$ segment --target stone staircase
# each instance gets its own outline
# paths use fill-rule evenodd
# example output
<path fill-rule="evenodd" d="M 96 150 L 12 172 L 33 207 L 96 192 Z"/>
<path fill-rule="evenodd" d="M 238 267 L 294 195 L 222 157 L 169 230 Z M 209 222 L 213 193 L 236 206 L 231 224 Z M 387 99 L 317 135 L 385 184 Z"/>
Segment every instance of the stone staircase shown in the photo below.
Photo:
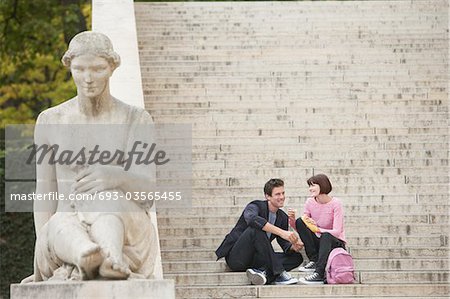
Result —
<path fill-rule="evenodd" d="M 237 2 L 135 3 L 135 9 L 146 107 L 157 123 L 191 123 L 193 132 L 192 149 L 193 170 L 192 209 L 158 209 L 158 221 L 162 252 L 164 277 L 176 280 L 178 298 L 446 298 L 450 295 L 449 278 L 449 172 L 448 45 L 448 1 L 325 1 L 321 2 Z M 250 286 L 244 273 L 230 272 L 223 261 L 215 261 L 214 251 L 235 223 L 246 203 L 263 196 L 262 185 L 273 176 L 285 179 L 288 205 L 301 211 L 307 194 L 306 178 L 321 172 L 328 174 L 334 186 L 333 194 L 343 199 L 346 214 L 345 221 L 350 250 L 355 258 L 358 284 L 338 286 Z M 294 276 L 300 277 L 300 272 L 291 271 Z"/>

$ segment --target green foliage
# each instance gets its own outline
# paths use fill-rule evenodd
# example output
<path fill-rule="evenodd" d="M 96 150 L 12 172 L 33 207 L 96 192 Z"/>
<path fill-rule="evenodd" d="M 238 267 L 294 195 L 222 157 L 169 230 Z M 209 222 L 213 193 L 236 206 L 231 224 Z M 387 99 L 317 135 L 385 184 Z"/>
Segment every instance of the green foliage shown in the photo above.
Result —
<path fill-rule="evenodd" d="M 71 37 L 77 33 L 86 30 L 86 23 L 84 14 L 90 10 L 85 0 L 50 0 L 21 1 L 17 0 L 1 0 L 0 5 L 0 106 L 0 123 L 2 128 L 9 123 L 33 123 L 40 112 L 65 100 L 72 97 L 76 94 L 76 89 L 67 70 L 62 66 L 60 59 L 67 48 L 67 44 Z"/>
<path fill-rule="evenodd" d="M 0 298 L 9 298 L 9 287 L 10 283 L 16 283 L 33 272 L 33 255 L 35 237 L 33 223 L 33 217 L 32 213 L 4 213 L 5 207 L 4 196 L 5 180 L 4 182 L 5 157 L 4 130 L 0 129 L 0 184 L 1 188 L 0 215 L 0 271 L 1 275 L 0 282 L 1 287 L 0 292 Z"/>

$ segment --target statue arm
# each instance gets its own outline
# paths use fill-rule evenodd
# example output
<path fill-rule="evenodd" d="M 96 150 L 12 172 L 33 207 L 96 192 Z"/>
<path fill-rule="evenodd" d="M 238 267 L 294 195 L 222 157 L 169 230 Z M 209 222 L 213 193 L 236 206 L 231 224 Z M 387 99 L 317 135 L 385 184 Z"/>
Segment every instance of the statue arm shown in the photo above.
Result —
<path fill-rule="evenodd" d="M 46 154 L 41 164 L 36 162 L 36 194 L 47 194 L 50 192 L 57 192 L 57 187 L 55 165 L 49 164 L 50 155 Z M 57 207 L 57 201 L 47 200 L 35 200 L 33 206 L 36 237 L 38 236 L 41 229 L 50 218 L 56 211 Z M 48 130 L 51 126 L 46 125 L 44 113 L 41 113 L 37 120 L 34 137 L 35 139 L 35 144 L 40 145 L 45 144 L 49 144 L 48 139 Z"/>
<path fill-rule="evenodd" d="M 118 187 L 125 192 L 154 192 L 156 184 L 156 168 L 154 163 L 147 165 L 136 165 L 136 163 L 132 163 L 128 172 L 121 168 L 123 179 Z M 155 140 L 155 129 L 153 120 L 150 114 L 146 111 L 142 111 L 137 122 L 137 126 L 132 131 L 129 137 L 127 148 L 127 151 L 131 150 L 135 141 L 139 141 L 151 145 Z"/>

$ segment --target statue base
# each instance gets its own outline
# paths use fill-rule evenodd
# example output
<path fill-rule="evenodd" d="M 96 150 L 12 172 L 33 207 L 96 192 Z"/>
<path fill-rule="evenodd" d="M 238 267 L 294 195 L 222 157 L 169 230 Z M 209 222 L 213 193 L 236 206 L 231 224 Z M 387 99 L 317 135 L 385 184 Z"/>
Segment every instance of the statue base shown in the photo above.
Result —
<path fill-rule="evenodd" d="M 154 298 L 175 299 L 175 286 L 173 280 L 155 280 L 138 279 L 134 280 L 107 280 L 85 281 L 40 282 L 38 283 L 14 284 L 10 285 L 11 291 L 11 299 L 27 299 L 32 298 L 36 299 L 45 298 L 53 298 L 88 299 L 131 298 L 147 298 Z"/>

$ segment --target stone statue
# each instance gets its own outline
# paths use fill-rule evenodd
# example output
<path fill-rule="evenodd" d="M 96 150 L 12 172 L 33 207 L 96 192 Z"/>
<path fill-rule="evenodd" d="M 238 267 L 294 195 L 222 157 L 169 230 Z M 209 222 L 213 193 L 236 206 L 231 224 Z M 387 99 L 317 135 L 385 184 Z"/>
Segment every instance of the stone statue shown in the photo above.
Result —
<path fill-rule="evenodd" d="M 68 165 L 55 163 L 46 163 L 47 156 L 42 163 L 36 163 L 36 194 L 57 192 L 66 196 L 70 194 L 92 194 L 98 198 L 107 193 L 113 193 L 120 199 L 107 204 L 116 205 L 114 209 L 105 210 L 89 207 L 90 203 L 63 201 L 34 201 L 34 216 L 36 235 L 34 266 L 34 274 L 26 278 L 22 282 L 54 280 L 127 279 L 136 278 L 152 278 L 157 252 L 157 242 L 155 229 L 151 222 L 149 210 L 152 201 L 142 203 L 132 199 L 125 199 L 124 194 L 138 192 L 151 192 L 150 188 L 155 179 L 154 171 L 134 165 L 130 169 L 126 169 L 117 161 L 104 165 L 93 165 L 81 162 Z M 77 96 L 59 105 L 43 111 L 38 117 L 35 132 L 35 144 L 57 144 L 62 148 L 77 151 L 83 148 L 92 148 L 96 145 L 113 151 L 120 147 L 124 153 L 128 153 L 131 147 L 129 134 L 140 134 L 135 127 L 153 124 L 151 116 L 143 109 L 125 104 L 111 95 L 109 88 L 109 79 L 120 63 L 120 57 L 114 52 L 111 41 L 103 34 L 89 31 L 77 34 L 71 41 L 69 47 L 62 59 L 63 64 L 70 69 L 77 88 Z M 119 123 L 124 130 L 118 130 L 112 134 L 99 134 L 92 136 L 95 126 L 103 128 Z"/>

